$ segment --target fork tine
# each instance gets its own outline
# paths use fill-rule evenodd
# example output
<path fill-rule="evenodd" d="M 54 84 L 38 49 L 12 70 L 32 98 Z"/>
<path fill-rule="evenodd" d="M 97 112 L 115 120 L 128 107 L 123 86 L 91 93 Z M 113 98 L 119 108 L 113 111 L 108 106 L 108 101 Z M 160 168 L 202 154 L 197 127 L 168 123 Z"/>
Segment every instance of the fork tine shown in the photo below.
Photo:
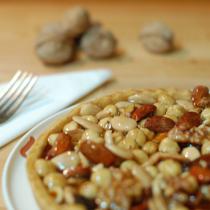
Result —
<path fill-rule="evenodd" d="M 15 102 L 20 96 L 24 90 L 28 85 L 29 83 L 30 85 L 30 82 L 33 76 L 31 75 L 33 74 L 28 74 L 26 78 L 23 79 L 25 80 L 22 80 L 13 94 L 10 98 L 9 97 L 7 101 L 2 108 L 1 106 L 0 109 L 1 111 L 0 112 L 3 113 L 7 112 L 8 109 L 12 106 L 13 106 L 13 102 L 14 104 Z"/>
<path fill-rule="evenodd" d="M 15 113 L 20 106 L 28 95 L 36 83 L 38 79 L 38 77 L 36 76 L 34 77 L 32 77 L 30 81 L 22 93 L 12 105 L 13 106 L 10 106 L 8 110 L 7 110 L 5 114 L 8 116 L 10 116 Z"/>
<path fill-rule="evenodd" d="M 23 81 L 24 81 L 28 74 L 28 73 L 25 72 L 21 74 L 19 79 L 15 80 L 15 81 L 11 87 L 4 96 L 0 101 L 0 110 L 6 105 L 8 101 L 16 92 L 21 85 Z"/>
<path fill-rule="evenodd" d="M 8 84 L 1 93 L 0 96 L 0 100 L 4 97 L 13 86 L 17 81 L 20 77 L 22 73 L 19 69 L 12 78 Z"/>

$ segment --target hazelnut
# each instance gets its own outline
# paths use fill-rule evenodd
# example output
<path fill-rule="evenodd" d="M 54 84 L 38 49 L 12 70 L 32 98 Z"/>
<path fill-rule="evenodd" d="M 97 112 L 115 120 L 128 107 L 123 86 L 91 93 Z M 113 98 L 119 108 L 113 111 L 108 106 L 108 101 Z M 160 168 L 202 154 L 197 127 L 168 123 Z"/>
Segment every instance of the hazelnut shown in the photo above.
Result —
<path fill-rule="evenodd" d="M 104 29 L 100 26 L 97 25 L 92 27 L 82 36 L 81 41 L 81 48 L 89 57 L 98 59 L 103 58 L 107 58 L 113 55 L 116 49 L 117 43 L 117 42 L 114 36 L 111 32 Z"/>
<path fill-rule="evenodd" d="M 73 40 L 69 39 L 66 38 L 66 35 L 64 31 L 59 23 L 55 23 L 44 26 L 38 37 L 35 48 L 36 52 L 39 57 L 44 63 L 51 64 L 62 64 L 67 62 L 73 59 L 74 53 L 74 44 Z"/>
<path fill-rule="evenodd" d="M 84 8 L 79 6 L 77 6 L 71 9 L 66 12 L 62 21 L 61 22 L 62 27 L 68 37 L 75 38 L 82 34 L 83 33 L 90 27 L 91 23 L 89 12 Z"/>
<path fill-rule="evenodd" d="M 165 53 L 171 51 L 173 48 L 173 33 L 169 27 L 163 23 L 159 22 L 154 22 L 144 27 L 140 34 L 140 37 L 145 48 L 147 50 L 153 53 Z"/>

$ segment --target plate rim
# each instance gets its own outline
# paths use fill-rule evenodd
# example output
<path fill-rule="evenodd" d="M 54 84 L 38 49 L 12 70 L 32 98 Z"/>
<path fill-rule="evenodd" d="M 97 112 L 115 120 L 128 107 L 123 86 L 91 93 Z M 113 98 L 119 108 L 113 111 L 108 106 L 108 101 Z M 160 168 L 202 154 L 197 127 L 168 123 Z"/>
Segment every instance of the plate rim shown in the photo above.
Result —
<path fill-rule="evenodd" d="M 31 133 L 35 132 L 41 125 L 45 123 L 51 119 L 55 118 L 73 109 L 74 107 L 79 105 L 80 104 L 76 104 L 64 109 L 57 112 L 45 119 L 41 121 L 24 134 L 14 146 L 10 152 L 4 164 L 3 169 L 1 181 L 2 185 L 2 195 L 5 206 L 8 210 L 15 210 L 15 206 L 14 206 L 9 192 L 8 193 L 9 176 L 10 178 L 9 172 L 9 168 L 11 163 L 13 159 L 13 157 L 16 151 L 23 142 L 25 139 L 29 137 Z"/>

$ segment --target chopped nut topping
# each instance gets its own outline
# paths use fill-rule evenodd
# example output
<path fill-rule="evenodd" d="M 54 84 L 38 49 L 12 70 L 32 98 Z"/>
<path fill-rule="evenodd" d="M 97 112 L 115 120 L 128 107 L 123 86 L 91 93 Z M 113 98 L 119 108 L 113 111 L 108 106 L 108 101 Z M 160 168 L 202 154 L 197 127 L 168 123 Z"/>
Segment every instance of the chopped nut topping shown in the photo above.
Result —
<path fill-rule="evenodd" d="M 134 91 L 122 98 L 118 95 L 107 103 L 107 98 L 101 103 L 94 102 L 83 105 L 79 109 L 61 129 L 49 135 L 44 150 L 35 163 L 36 172 L 46 186 L 46 190 L 54 199 L 58 205 L 68 204 L 73 205 L 79 205 L 82 209 L 95 210 L 147 210 L 208 209 L 205 205 L 210 206 L 210 125 L 210 110 L 208 102 L 209 95 L 207 87 L 198 86 L 192 91 L 178 92 L 174 90 L 138 91 Z"/>

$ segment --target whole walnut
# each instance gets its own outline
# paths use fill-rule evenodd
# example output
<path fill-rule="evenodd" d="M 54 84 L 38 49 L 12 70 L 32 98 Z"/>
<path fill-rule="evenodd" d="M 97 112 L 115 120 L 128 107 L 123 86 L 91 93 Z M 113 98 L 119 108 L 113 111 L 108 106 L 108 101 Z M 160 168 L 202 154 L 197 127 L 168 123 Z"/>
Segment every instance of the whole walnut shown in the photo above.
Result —
<path fill-rule="evenodd" d="M 116 39 L 112 33 L 111 32 L 104 29 L 100 26 L 97 25 L 92 27 L 82 36 L 81 41 L 81 48 L 89 57 L 94 58 L 100 59 L 101 58 L 107 58 L 111 56 L 115 53 L 117 45 L 117 43 Z"/>
<path fill-rule="evenodd" d="M 44 63 L 51 64 L 62 64 L 67 62 L 73 59 L 75 50 L 74 45 L 74 41 L 71 39 L 67 38 L 65 33 L 62 29 L 61 25 L 58 23 L 51 23 L 53 24 L 49 24 L 43 28 L 39 35 L 37 39 L 36 46 L 35 45 L 36 52 L 39 57 Z"/>
<path fill-rule="evenodd" d="M 63 29 L 64 30 L 65 30 L 67 35 L 70 37 L 75 38 L 82 34 L 83 33 L 90 27 L 91 23 L 89 12 L 84 8 L 79 6 L 77 6 L 71 9 L 66 12 L 62 21 L 61 22 Z"/>
<path fill-rule="evenodd" d="M 172 50 L 174 46 L 174 37 L 173 33 L 169 27 L 163 23 L 159 22 L 154 22 L 144 27 L 140 34 L 140 37 L 144 47 L 149 51 L 155 53 L 164 53 L 168 52 Z"/>
<path fill-rule="evenodd" d="M 37 45 L 45 41 L 57 39 L 65 39 L 67 36 L 65 30 L 64 31 L 60 22 L 51 22 L 53 23 L 49 23 L 42 27 L 41 31 L 39 33 L 36 41 L 36 45 Z"/>

